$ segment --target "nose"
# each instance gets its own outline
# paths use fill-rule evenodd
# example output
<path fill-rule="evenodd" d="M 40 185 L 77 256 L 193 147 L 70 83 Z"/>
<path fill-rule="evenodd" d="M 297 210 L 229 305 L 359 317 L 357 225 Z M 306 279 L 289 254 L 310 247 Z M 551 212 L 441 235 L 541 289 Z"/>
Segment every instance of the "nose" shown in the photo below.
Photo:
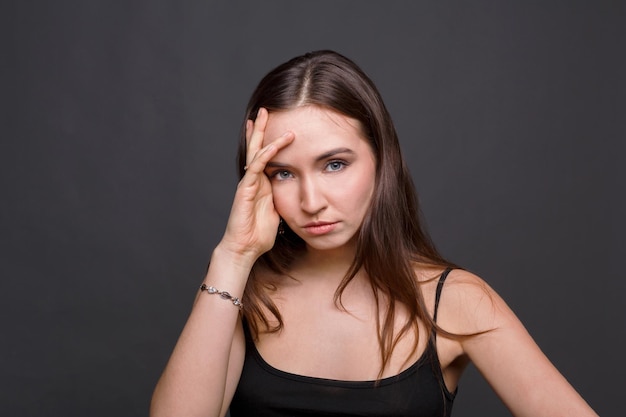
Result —
<path fill-rule="evenodd" d="M 327 208 L 327 202 L 323 190 L 318 181 L 311 177 L 304 177 L 301 183 L 300 194 L 301 209 L 310 214 L 316 214 Z"/>

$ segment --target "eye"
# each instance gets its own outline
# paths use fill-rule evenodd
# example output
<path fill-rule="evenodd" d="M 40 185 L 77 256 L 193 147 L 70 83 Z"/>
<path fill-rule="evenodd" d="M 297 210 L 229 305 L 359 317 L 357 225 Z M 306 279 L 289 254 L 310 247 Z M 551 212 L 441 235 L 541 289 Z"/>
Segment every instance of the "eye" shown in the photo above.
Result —
<path fill-rule="evenodd" d="M 275 179 L 279 181 L 285 180 L 291 178 L 292 178 L 292 173 L 286 170 L 280 170 L 275 172 L 270 176 Z"/>
<path fill-rule="evenodd" d="M 343 161 L 339 160 L 334 160 L 328 162 L 325 168 L 326 171 L 333 172 L 342 170 L 347 164 Z"/>

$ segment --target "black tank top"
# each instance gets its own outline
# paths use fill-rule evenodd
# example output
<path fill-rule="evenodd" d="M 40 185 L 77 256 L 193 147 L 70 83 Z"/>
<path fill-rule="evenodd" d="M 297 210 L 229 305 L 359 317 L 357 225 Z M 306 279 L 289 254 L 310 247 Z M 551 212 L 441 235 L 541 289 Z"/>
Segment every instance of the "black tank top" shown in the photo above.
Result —
<path fill-rule="evenodd" d="M 448 391 L 444 383 L 436 348 L 436 334 L 432 333 L 424 353 L 414 364 L 396 376 L 384 378 L 377 383 L 373 381 L 345 381 L 303 376 L 281 371 L 271 366 L 261 357 L 254 344 L 247 326 L 244 325 L 246 340 L 246 354 L 240 381 L 230 407 L 230 417 L 274 417 L 329 416 L 442 417 L 450 416 L 455 394 Z M 435 321 L 443 283 L 451 270 L 447 269 L 440 277 L 436 293 L 434 316 Z"/>

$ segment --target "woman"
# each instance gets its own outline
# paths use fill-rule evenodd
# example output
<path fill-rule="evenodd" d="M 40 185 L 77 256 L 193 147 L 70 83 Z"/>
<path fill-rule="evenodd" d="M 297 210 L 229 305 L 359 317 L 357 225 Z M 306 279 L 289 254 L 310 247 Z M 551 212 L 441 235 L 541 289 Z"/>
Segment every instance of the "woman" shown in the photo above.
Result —
<path fill-rule="evenodd" d="M 500 297 L 479 278 L 454 266 L 440 256 L 419 223 L 417 200 L 410 176 L 405 166 L 391 119 L 373 83 L 353 62 L 332 51 L 319 51 L 292 59 L 266 75 L 253 94 L 248 106 L 239 152 L 240 180 L 224 236 L 212 254 L 210 265 L 189 318 L 152 398 L 152 416 L 224 416 L 229 408 L 232 416 L 295 416 L 314 415 L 449 416 L 457 384 L 468 363 L 472 360 L 515 416 L 592 416 L 596 415 L 552 365 Z"/>

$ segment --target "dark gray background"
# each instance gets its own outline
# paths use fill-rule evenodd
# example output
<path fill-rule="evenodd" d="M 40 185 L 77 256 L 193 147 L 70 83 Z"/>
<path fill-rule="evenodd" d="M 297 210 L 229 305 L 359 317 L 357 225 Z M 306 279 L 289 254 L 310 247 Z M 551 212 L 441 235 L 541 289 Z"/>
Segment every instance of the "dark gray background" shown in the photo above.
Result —
<path fill-rule="evenodd" d="M 286 59 L 310 50 L 332 48 L 354 59 L 377 83 L 395 120 L 431 232 L 445 256 L 484 277 L 509 302 L 553 362 L 601 415 L 619 415 L 625 379 L 625 281 L 621 263 L 625 257 L 625 69 L 624 3 L 615 1 L 495 2 L 331 2 L 261 1 L 254 2 L 105 1 L 3 2 L 5 52 L 3 56 L 0 234 L 2 330 L 0 413 L 13 416 L 146 416 L 151 392 L 184 323 L 210 253 L 223 232 L 236 182 L 234 164 L 235 143 L 247 97 L 263 74 Z M 509 413 L 472 369 L 462 381 L 454 416 L 505 416 Z"/>

